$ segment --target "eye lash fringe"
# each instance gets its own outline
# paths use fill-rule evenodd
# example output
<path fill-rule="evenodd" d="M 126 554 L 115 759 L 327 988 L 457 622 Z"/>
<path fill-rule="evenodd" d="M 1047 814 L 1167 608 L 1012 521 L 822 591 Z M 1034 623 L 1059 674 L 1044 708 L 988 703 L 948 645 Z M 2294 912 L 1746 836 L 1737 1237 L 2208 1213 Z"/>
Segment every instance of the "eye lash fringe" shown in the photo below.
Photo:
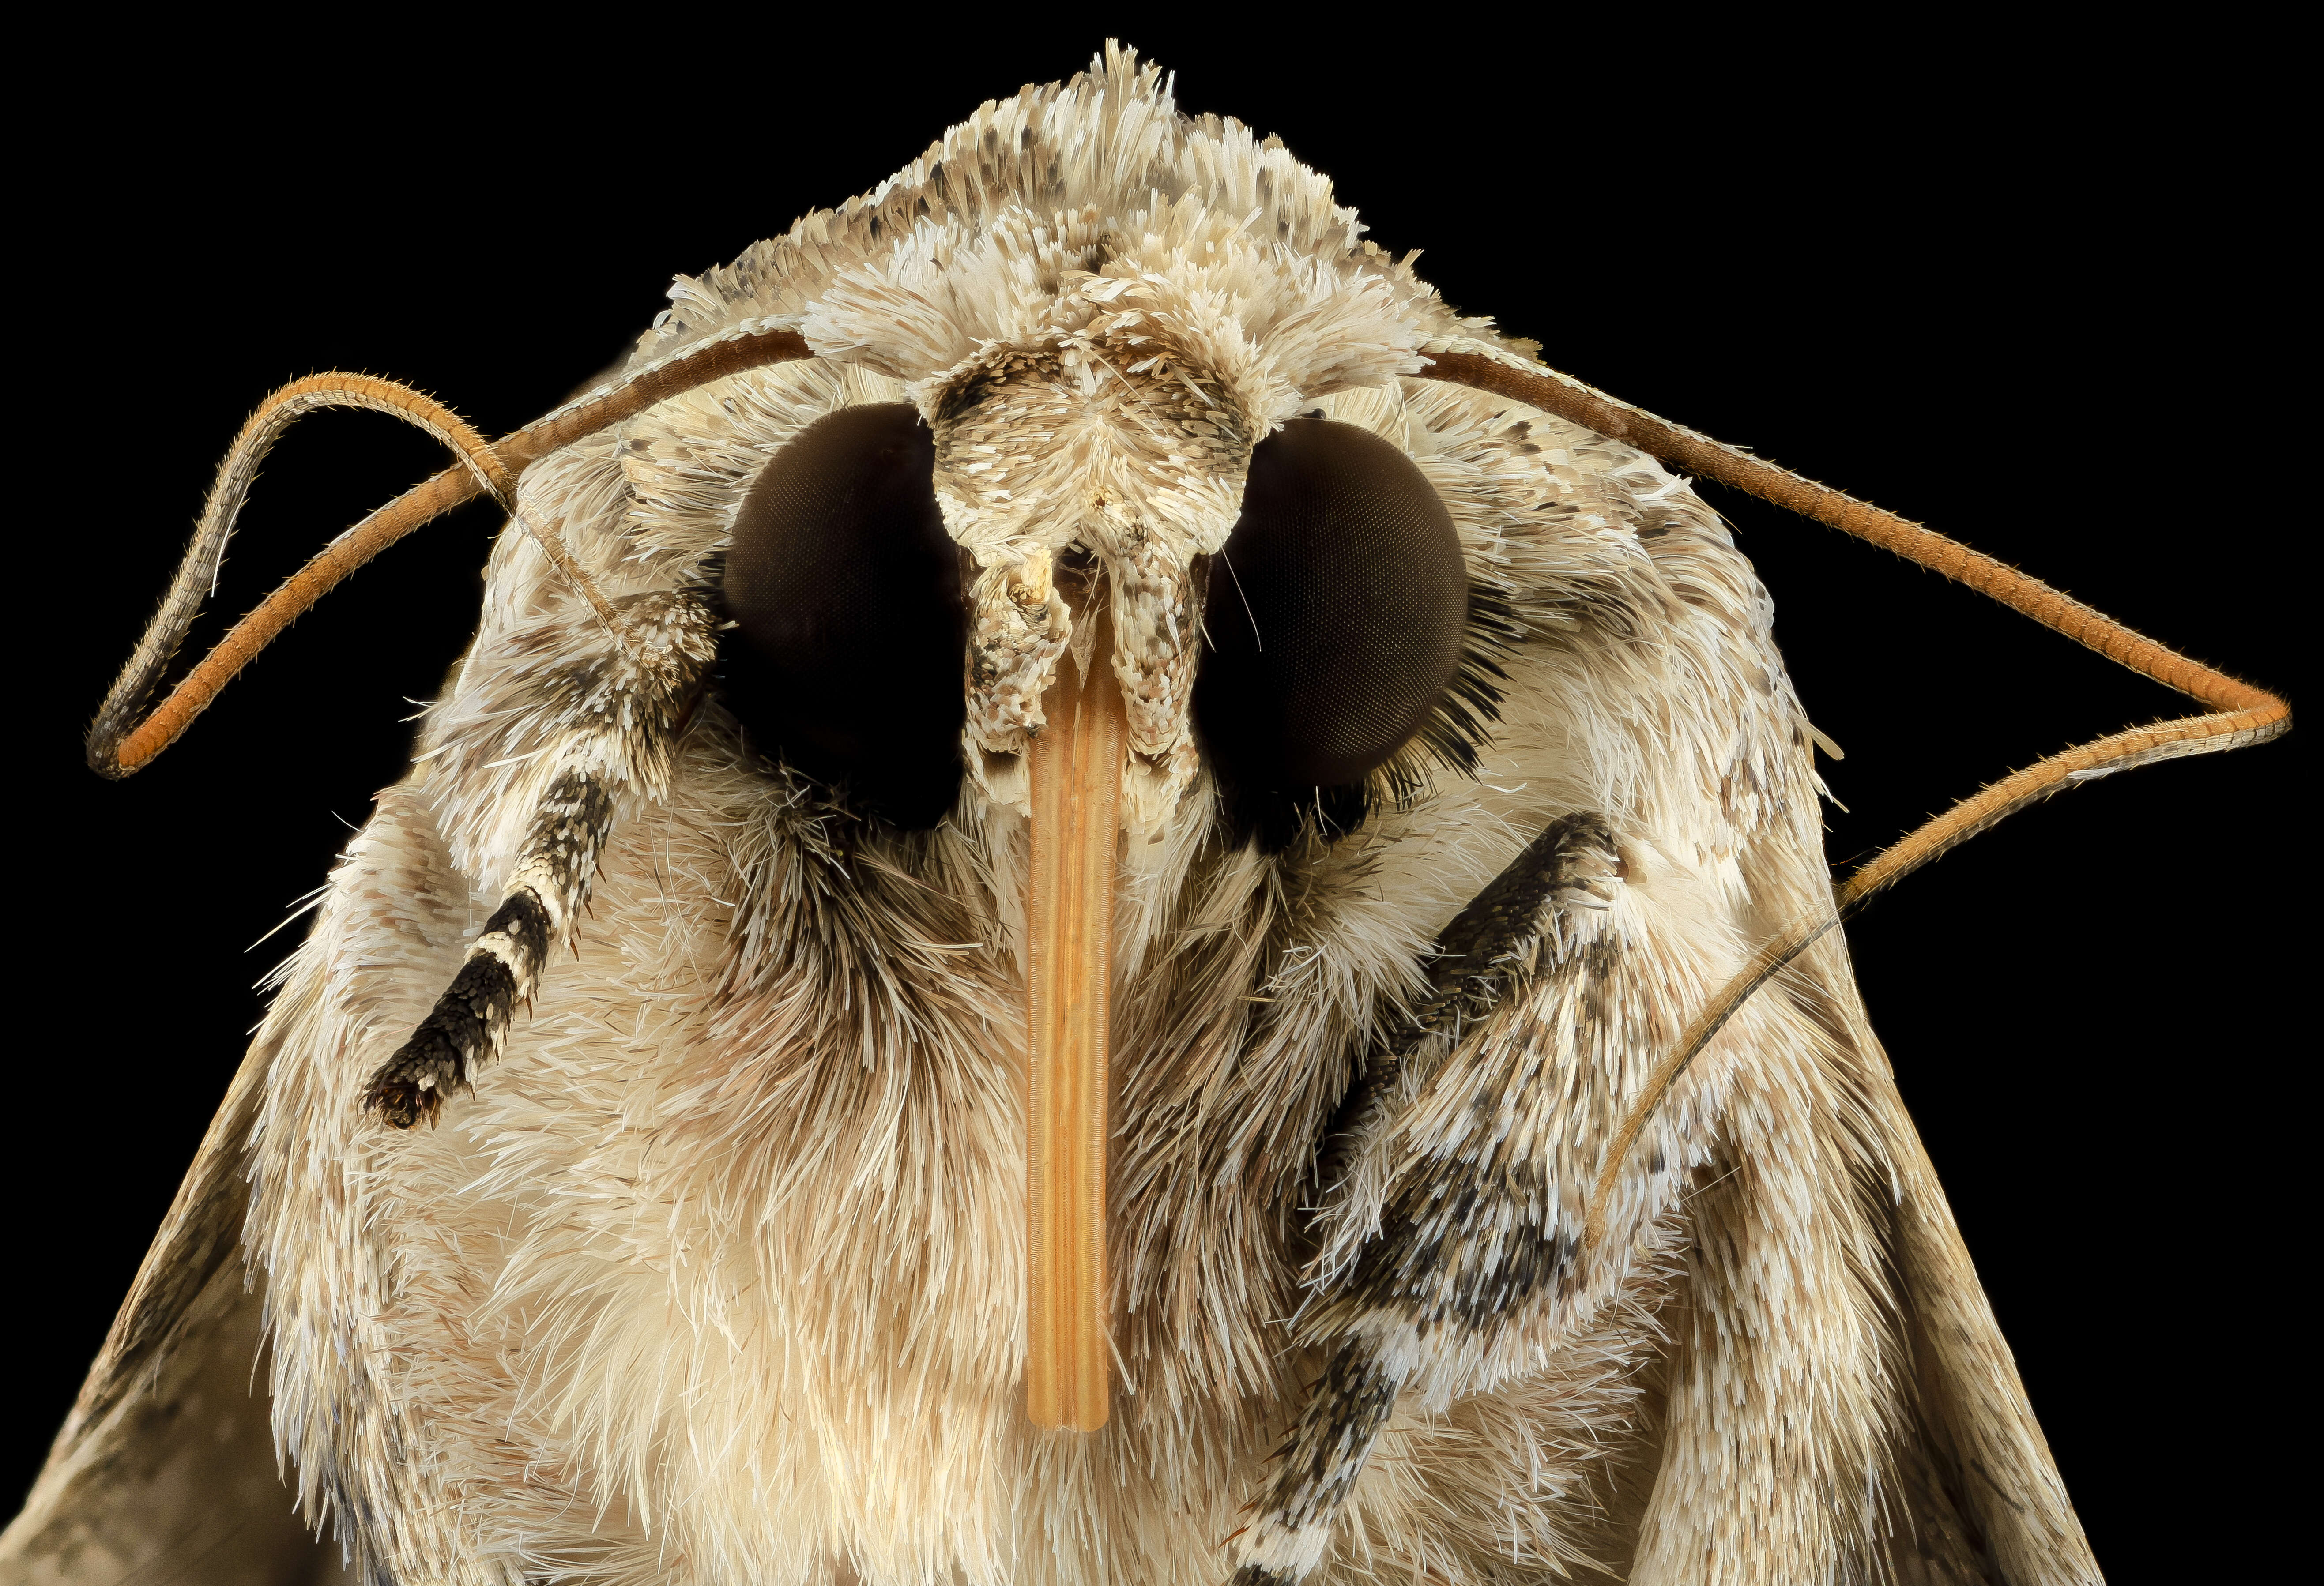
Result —
<path fill-rule="evenodd" d="M 1498 722 L 1508 677 L 1503 664 L 1526 639 L 1526 631 L 1507 595 L 1471 576 L 1460 657 L 1453 675 L 1425 724 L 1389 759 L 1358 784 L 1308 788 L 1305 798 L 1293 801 L 1222 785 L 1217 793 L 1229 830 L 1271 851 L 1292 851 L 1330 844 L 1358 831 L 1379 812 L 1408 810 L 1434 792 L 1442 773 L 1473 779 Z"/>

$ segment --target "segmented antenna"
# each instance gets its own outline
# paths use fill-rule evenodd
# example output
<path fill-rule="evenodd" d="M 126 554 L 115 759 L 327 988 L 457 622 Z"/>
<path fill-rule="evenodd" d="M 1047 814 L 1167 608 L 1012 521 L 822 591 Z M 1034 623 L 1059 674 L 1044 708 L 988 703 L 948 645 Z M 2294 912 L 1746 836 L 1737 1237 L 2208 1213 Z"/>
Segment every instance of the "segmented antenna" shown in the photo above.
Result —
<path fill-rule="evenodd" d="M 2115 662 L 2209 706 L 2208 714 L 2158 722 L 2083 743 L 2018 770 L 1930 820 L 1855 871 L 1836 888 L 1832 909 L 1791 926 L 1756 953 L 1751 965 L 1713 997 L 1650 1075 L 1610 1146 L 1592 1195 L 1585 1228 L 1585 1248 L 1600 1240 L 1611 1188 L 1637 1135 L 1692 1060 L 1753 992 L 1880 891 L 2013 814 L 2078 783 L 2160 761 L 2217 752 L 2266 742 L 2290 730 L 2291 710 L 2285 700 L 2172 650 L 2046 584 L 1932 530 L 1626 403 L 1557 372 L 1488 352 L 1435 351 L 1424 375 L 1502 395 L 1637 447 L 1676 468 L 1724 484 L 1892 551 L 1976 590 Z"/>
<path fill-rule="evenodd" d="M 789 329 L 748 328 L 690 348 L 490 445 L 443 404 L 405 385 L 368 376 L 330 373 L 292 383 L 263 401 L 228 449 L 194 539 L 160 608 L 104 704 L 86 742 L 90 766 L 112 779 L 134 774 L 176 740 L 246 663 L 335 585 L 396 540 L 479 493 L 513 504 L 515 480 L 533 461 L 684 391 L 747 369 L 814 355 L 802 337 Z M 1674 467 L 1727 484 L 1890 550 L 1987 595 L 2129 669 L 2196 699 L 2209 710 L 2093 740 L 2013 773 L 1910 833 L 1836 887 L 1832 908 L 1781 932 L 1702 1010 L 1650 1076 L 1612 1142 L 1591 1197 L 1584 1244 L 1600 1241 L 1609 1193 L 1638 1134 L 1702 1048 L 1758 988 L 1884 889 L 2019 810 L 2078 783 L 2158 761 L 2216 752 L 2265 742 L 2290 730 L 2287 702 L 2176 652 L 2043 583 L 1934 531 L 1619 401 L 1564 374 L 1500 353 L 1446 349 L 1430 353 L 1423 376 L 1499 394 L 1634 446 Z M 149 715 L 136 716 L 198 614 L 259 463 L 289 424 L 309 410 L 348 405 L 391 413 L 436 435 L 460 460 L 349 529 L 242 620 Z M 544 539 L 543 549 L 611 625 L 605 604 L 560 546 Z"/>
<path fill-rule="evenodd" d="M 87 761 L 101 775 L 118 779 L 140 770 L 178 738 L 250 660 L 331 588 L 392 544 L 468 500 L 488 493 L 513 511 L 516 481 L 529 466 L 563 447 L 687 390 L 744 370 L 814 355 L 802 337 L 790 329 L 748 329 L 696 346 L 561 409 L 495 443 L 489 443 L 449 409 L 409 386 L 376 377 L 333 373 L 295 381 L 269 396 L 244 426 L 222 463 L 194 538 L 157 613 L 109 693 L 86 738 Z M 260 463 L 289 425 L 306 413 L 330 407 L 356 407 L 389 413 L 428 431 L 457 455 L 459 461 L 376 511 L 339 536 L 234 627 L 155 707 L 138 715 L 199 613 Z M 558 541 L 525 528 L 611 627 L 612 611 Z"/>

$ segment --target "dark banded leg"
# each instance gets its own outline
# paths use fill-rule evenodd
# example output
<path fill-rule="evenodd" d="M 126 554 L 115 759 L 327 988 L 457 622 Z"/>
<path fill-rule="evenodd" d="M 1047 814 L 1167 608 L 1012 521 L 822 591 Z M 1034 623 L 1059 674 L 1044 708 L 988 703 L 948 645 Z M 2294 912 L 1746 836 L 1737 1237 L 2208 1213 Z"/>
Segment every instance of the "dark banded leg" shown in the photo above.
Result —
<path fill-rule="evenodd" d="M 365 1105 L 395 1128 L 406 1130 L 424 1117 L 432 1124 L 447 1094 L 467 1084 L 473 1067 L 501 1053 L 515 1006 L 530 999 L 552 945 L 568 939 L 571 922 L 586 904 L 592 877 L 613 822 L 613 801 L 601 780 L 584 772 L 569 771 L 557 779 L 544 796 L 513 883 L 451 984 L 409 1039 L 377 1070 L 365 1093 Z"/>
<path fill-rule="evenodd" d="M 1447 1349 L 1489 1327 L 1572 1266 L 1575 1241 L 1540 1215 L 1545 1198 L 1523 1168 L 1449 1155 L 1399 1187 L 1385 1209 L 1379 1231 L 1323 1297 L 1309 1337 L 1335 1341 L 1241 1546 L 1236 1586 L 1293 1586 L 1322 1564 L 1339 1516 L 1404 1388 L 1431 1352 Z M 1585 812 L 1554 821 L 1444 929 L 1429 968 L 1429 989 L 1406 1028 L 1376 1054 L 1336 1114 L 1329 1152 L 1341 1166 L 1397 1106 L 1400 1070 L 1425 1040 L 1440 1036 L 1459 1044 L 1465 1034 L 1543 977 L 1602 975 L 1608 954 L 1568 940 L 1573 910 L 1604 908 L 1623 871 L 1606 821 Z"/>
<path fill-rule="evenodd" d="M 1489 1015 L 1530 973 L 1544 931 L 1556 931 L 1559 908 L 1599 907 L 1606 900 L 1596 889 L 1602 877 L 1624 874 L 1604 817 L 1585 811 L 1554 819 L 1447 925 L 1427 965 L 1428 988 L 1405 1025 L 1368 1056 L 1363 1072 L 1342 1099 L 1325 1132 L 1321 1179 L 1326 1189 L 1337 1181 L 1349 1148 L 1376 1123 L 1406 1062 L 1425 1041 L 1440 1037 L 1457 1043 L 1469 1025 Z"/>
<path fill-rule="evenodd" d="M 558 770 L 539 799 L 503 898 L 451 984 L 409 1039 L 375 1073 L 364 1092 L 364 1106 L 398 1130 L 437 1118 L 447 1094 L 469 1083 L 475 1066 L 502 1052 L 515 1006 L 530 999 L 553 946 L 569 944 L 617 815 L 618 795 L 657 799 L 667 792 L 673 750 L 715 654 L 716 616 L 700 594 L 656 592 L 619 602 L 612 650 L 552 671 L 529 714 L 556 742 Z"/>

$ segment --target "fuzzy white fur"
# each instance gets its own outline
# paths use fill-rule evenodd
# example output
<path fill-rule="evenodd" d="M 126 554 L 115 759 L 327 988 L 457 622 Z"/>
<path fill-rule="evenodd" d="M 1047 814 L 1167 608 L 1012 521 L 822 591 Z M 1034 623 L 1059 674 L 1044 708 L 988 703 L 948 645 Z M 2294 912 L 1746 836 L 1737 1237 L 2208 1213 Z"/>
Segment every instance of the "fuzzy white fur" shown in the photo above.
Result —
<path fill-rule="evenodd" d="M 1770 603 L 1715 515 L 1649 457 L 1504 400 L 1416 378 L 1428 347 L 1511 348 L 1370 245 L 1323 178 L 1233 122 L 1180 118 L 1151 69 L 1112 51 L 1085 76 L 986 106 L 887 184 L 675 289 L 636 363 L 753 324 L 798 327 L 820 356 L 707 385 L 532 468 L 520 497 L 614 597 L 682 586 L 720 546 L 754 471 L 808 422 L 851 402 L 912 401 L 936 423 L 945 520 L 978 562 L 978 637 L 1010 659 L 971 701 L 970 784 L 937 832 L 846 841 L 814 788 L 767 773 L 715 705 L 698 714 L 656 796 L 624 812 L 572 960 L 551 964 L 507 1048 L 435 1129 L 392 1134 L 360 1109 L 363 1083 L 428 1010 L 504 888 L 559 718 L 543 678 L 604 641 L 528 537 L 502 538 L 478 635 L 413 764 L 349 850 L 254 1051 L 249 1209 L 244 1247 L 265 1294 L 275 1427 L 311 1519 L 334 1524 L 378 1580 L 1212 1586 L 1244 1557 L 1332 1581 L 1512 1581 L 1603 1565 L 1639 1583 L 1845 1581 L 1904 1570 L 1929 1464 L 1979 1460 L 2012 1501 L 1970 1517 L 2003 1579 L 2096 1578 L 1833 939 L 1729 1026 L 1630 1157 L 1606 1243 L 1551 1300 L 1464 1341 L 1352 1317 L 1413 1367 L 1413 1383 L 1337 1524 L 1310 1535 L 1246 1515 L 1314 1375 L 1333 1293 L 1397 1185 L 1443 1159 L 1541 1163 L 1544 1225 L 1573 1231 L 1615 1121 L 1688 1017 L 1771 932 L 1827 896 L 1805 722 L 1772 644 Z M 1272 859 L 1222 845 L 1186 718 L 1197 614 L 1187 568 L 1232 525 L 1250 445 L 1286 417 L 1318 410 L 1404 447 L 1449 503 L 1474 578 L 1506 597 L 1525 629 L 1485 760 L 1339 844 Z M 1104 562 L 1133 730 L 1114 994 L 1119 1088 L 1111 1222 L 1121 1374 L 1112 1423 L 1093 1436 L 1035 1431 L 1023 1417 L 1022 748 L 1074 613 L 1026 627 L 1009 580 L 1077 543 Z M 1607 989 L 1585 1006 L 1556 978 L 1480 1037 L 1407 1065 L 1394 1120 L 1364 1139 L 1308 1248 L 1316 1138 L 1370 1032 L 1414 994 L 1432 936 L 1549 819 L 1602 813 L 1623 860 L 1612 900 L 1541 951 L 1613 955 Z"/>

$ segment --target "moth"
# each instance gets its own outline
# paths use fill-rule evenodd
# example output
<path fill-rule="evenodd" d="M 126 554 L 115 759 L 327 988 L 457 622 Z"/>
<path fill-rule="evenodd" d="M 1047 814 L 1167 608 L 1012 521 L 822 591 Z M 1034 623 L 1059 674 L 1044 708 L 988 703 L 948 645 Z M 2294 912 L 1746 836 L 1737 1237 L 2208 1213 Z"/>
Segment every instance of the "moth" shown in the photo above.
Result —
<path fill-rule="evenodd" d="M 267 1403 L 303 1509 L 368 1580 L 1522 1581 L 1604 1566 L 1634 1581 L 2086 1580 L 2096 1571 L 1854 990 L 1833 927 L 1877 889 L 2016 807 L 2096 774 L 2280 733 L 2287 711 L 1969 551 L 1569 382 L 1368 245 L 1323 180 L 1231 122 L 1180 119 L 1156 69 L 1111 49 L 1085 77 L 988 106 L 884 187 L 680 286 L 620 376 L 497 446 L 392 382 L 323 376 L 272 398 L 228 457 L 189 560 L 91 736 L 100 770 L 142 767 L 327 582 L 461 498 L 507 505 L 475 647 L 424 723 L 419 753 L 349 851 L 4 1557 L 28 1572 L 108 1580 L 208 1510 L 281 1505 L 264 1422 L 204 1443 L 264 1342 Z M 1918 558 L 2194 696 L 2210 714 L 2101 742 L 2007 779 L 1834 889 L 1821 861 L 1809 726 L 1772 647 L 1764 592 L 1687 477 L 1731 482 Z M 265 448 L 300 412 L 346 402 L 392 410 L 446 439 L 455 465 L 345 538 L 147 714 Z"/>

